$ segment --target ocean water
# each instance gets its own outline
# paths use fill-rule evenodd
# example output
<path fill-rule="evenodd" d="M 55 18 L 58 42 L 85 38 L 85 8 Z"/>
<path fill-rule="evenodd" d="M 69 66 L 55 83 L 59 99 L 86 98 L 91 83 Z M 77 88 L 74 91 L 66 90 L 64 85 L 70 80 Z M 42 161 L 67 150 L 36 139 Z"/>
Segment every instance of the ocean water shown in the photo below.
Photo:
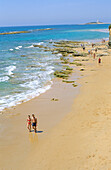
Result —
<path fill-rule="evenodd" d="M 109 35 L 108 28 L 109 24 L 104 24 L 100 25 L 67 25 L 37 26 L 5 27 L 0 27 L 0 33 L 6 32 L 21 31 L 26 31 L 30 30 L 32 32 L 28 33 L 18 34 L 0 35 L 0 112 L 5 108 L 13 106 L 19 104 L 23 101 L 27 101 L 51 88 L 52 83 L 53 73 L 56 69 L 61 68 L 61 64 L 58 64 L 60 57 L 59 55 L 55 55 L 50 52 L 45 52 L 41 49 L 33 46 L 34 44 L 43 45 L 47 47 L 51 47 L 50 41 L 69 40 L 73 40 L 77 41 L 82 40 L 86 40 L 90 41 L 95 40 L 97 41 L 103 39 L 108 39 Z M 39 31 L 39 29 L 45 29 L 48 28 L 53 28 L 53 30 L 47 30 Z"/>

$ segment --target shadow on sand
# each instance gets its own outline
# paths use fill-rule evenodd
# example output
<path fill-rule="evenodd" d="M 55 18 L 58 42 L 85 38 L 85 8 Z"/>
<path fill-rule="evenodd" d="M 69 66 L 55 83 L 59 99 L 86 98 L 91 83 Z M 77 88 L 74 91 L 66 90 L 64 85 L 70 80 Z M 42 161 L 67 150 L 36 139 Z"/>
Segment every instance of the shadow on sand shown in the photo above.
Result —
<path fill-rule="evenodd" d="M 43 133 L 43 131 L 36 131 L 36 133 Z M 31 132 L 34 132 L 34 130 L 31 130 Z"/>
<path fill-rule="evenodd" d="M 36 133 L 43 133 L 43 131 L 36 131 Z"/>

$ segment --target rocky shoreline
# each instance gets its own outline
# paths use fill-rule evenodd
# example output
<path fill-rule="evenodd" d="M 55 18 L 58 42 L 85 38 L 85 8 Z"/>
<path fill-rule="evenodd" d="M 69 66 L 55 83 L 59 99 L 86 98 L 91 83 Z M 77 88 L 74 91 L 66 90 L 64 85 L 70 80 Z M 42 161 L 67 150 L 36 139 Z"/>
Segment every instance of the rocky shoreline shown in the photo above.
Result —
<path fill-rule="evenodd" d="M 75 88 L 77 85 L 77 83 L 75 81 L 71 80 L 69 80 L 71 74 L 75 72 L 76 69 L 79 69 L 79 71 L 85 71 L 85 67 L 84 63 L 88 62 L 90 57 L 92 56 L 92 60 L 93 58 L 94 52 L 97 58 L 98 56 L 98 58 L 103 56 L 107 56 L 109 54 L 108 50 L 108 46 L 107 42 L 105 43 L 94 43 L 92 48 L 92 43 L 87 42 L 73 41 L 66 41 L 62 40 L 60 41 L 50 42 L 50 43 L 52 46 L 51 47 L 42 45 L 33 45 L 33 46 L 41 49 L 45 52 L 49 51 L 53 54 L 55 55 L 59 55 L 60 56 L 60 60 L 59 63 L 62 64 L 62 68 L 61 70 L 57 70 L 54 72 L 54 76 L 58 78 L 62 79 L 62 81 L 66 83 L 71 83 Z M 83 50 L 83 46 L 87 49 L 87 50 Z M 88 51 L 89 49 L 90 51 L 90 55 Z M 95 49 L 97 50 L 95 53 Z M 101 52 L 102 50 L 102 54 Z"/>
<path fill-rule="evenodd" d="M 47 28 L 45 29 L 39 29 L 28 31 L 19 31 L 7 32 L 0 33 L 0 35 L 4 35 L 13 34 L 18 34 L 25 33 L 29 33 L 37 31 L 44 31 L 49 30 L 53 30 L 53 28 Z"/>

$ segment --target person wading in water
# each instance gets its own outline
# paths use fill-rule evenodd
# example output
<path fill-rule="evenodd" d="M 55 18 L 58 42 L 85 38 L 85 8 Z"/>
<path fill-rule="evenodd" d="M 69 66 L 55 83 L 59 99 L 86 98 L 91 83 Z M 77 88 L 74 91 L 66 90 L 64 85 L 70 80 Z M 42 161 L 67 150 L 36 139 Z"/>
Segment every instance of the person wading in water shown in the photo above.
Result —
<path fill-rule="evenodd" d="M 34 114 L 32 114 L 32 128 L 33 128 L 35 133 L 36 133 L 37 121 L 37 117 L 36 119 Z"/>

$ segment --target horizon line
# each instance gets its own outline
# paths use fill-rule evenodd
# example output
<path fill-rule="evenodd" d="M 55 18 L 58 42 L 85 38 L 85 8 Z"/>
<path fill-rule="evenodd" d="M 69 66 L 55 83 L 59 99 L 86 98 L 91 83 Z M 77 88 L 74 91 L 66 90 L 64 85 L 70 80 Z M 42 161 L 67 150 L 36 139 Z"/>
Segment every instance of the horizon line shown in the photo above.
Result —
<path fill-rule="evenodd" d="M 63 25 L 90 25 L 87 23 L 91 23 L 93 22 L 88 22 L 86 23 L 74 24 L 41 24 L 39 25 L 39 24 L 25 25 L 11 25 L 7 26 L 9 25 L 0 26 L 1 27 L 20 27 L 31 26 L 52 26 L 56 25 L 54 26 L 58 25 L 56 26 Z M 110 22 L 105 23 L 105 22 L 100 23 L 103 24 L 111 24 Z M 97 24 L 97 25 L 101 25 L 99 24 Z M 94 24 L 92 24 L 92 25 L 93 25 Z M 96 25 L 96 24 L 95 24 L 95 25 Z"/>

